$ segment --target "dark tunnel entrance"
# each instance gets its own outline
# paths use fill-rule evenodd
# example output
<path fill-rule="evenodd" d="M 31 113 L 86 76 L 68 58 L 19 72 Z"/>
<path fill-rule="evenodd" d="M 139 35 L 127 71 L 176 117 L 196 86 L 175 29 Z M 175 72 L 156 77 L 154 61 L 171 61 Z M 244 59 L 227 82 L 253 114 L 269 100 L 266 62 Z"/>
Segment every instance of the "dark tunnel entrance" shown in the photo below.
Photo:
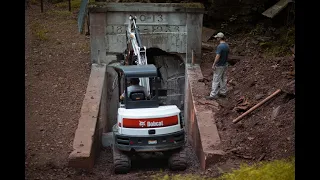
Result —
<path fill-rule="evenodd" d="M 158 73 L 159 78 L 160 77 L 161 81 L 161 85 L 159 88 L 159 99 L 161 104 L 166 105 L 176 105 L 179 109 L 183 111 L 184 105 L 184 99 L 185 77 L 185 63 L 180 55 L 166 52 L 159 48 L 155 47 L 150 47 L 152 48 L 147 48 L 146 52 L 147 60 L 148 64 L 153 64 L 157 67 Z M 134 56 L 133 58 L 128 58 L 130 59 L 129 64 L 136 65 Z"/>
<path fill-rule="evenodd" d="M 148 64 L 153 64 L 157 67 L 159 76 L 161 80 L 161 85 L 159 93 L 161 103 L 168 105 L 172 104 L 177 106 L 181 110 L 183 111 L 184 105 L 184 99 L 185 77 L 185 64 L 182 58 L 177 54 L 169 53 L 158 48 L 152 47 L 153 48 L 148 48 L 146 54 L 147 54 Z"/>

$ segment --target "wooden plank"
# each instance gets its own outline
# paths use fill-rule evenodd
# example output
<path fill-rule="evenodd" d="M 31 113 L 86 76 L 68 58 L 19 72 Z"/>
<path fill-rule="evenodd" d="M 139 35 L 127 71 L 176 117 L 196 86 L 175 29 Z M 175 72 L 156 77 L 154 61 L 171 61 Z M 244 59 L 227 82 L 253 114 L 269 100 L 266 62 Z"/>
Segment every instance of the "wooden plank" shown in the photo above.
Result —
<path fill-rule="evenodd" d="M 267 17 L 272 18 L 278 14 L 280 12 L 287 6 L 289 2 L 293 2 L 290 0 L 281 0 L 274 5 L 262 13 L 262 15 L 263 15 Z"/>
<path fill-rule="evenodd" d="M 281 89 L 279 89 L 272 94 L 266 98 L 262 101 L 257 104 L 249 109 L 249 110 L 242 114 L 231 122 L 236 123 L 238 122 L 245 116 L 256 109 L 269 100 L 281 92 L 282 92 Z"/>
<path fill-rule="evenodd" d="M 216 33 L 216 30 L 204 27 L 202 29 L 202 42 L 206 42 L 210 39 L 212 35 Z"/>

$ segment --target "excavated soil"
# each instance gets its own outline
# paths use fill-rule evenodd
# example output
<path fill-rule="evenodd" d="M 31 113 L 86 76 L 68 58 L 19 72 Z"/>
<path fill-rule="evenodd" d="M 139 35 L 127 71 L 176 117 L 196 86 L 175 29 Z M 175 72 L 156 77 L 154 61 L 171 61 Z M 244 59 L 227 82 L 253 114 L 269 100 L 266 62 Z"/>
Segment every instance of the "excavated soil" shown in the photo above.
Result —
<path fill-rule="evenodd" d="M 295 155 L 295 129 L 294 125 L 295 117 L 294 80 L 294 61 L 292 57 L 267 57 L 262 55 L 263 50 L 253 42 L 258 41 L 253 37 L 248 37 L 243 40 L 243 35 L 230 37 L 228 40 L 231 50 L 231 56 L 234 64 L 229 66 L 228 71 L 228 93 L 226 98 L 220 98 L 216 100 L 219 103 L 220 109 L 216 114 L 215 119 L 221 140 L 221 144 L 217 147 L 211 147 L 214 149 L 221 149 L 227 153 L 220 162 L 211 168 L 219 167 L 219 165 L 228 166 L 226 169 L 239 166 L 240 162 L 244 162 L 251 163 L 263 160 L 269 160 L 287 158 Z M 236 124 L 231 122 L 240 115 L 245 111 L 236 111 L 236 107 L 240 98 L 246 98 L 248 103 L 247 109 L 254 106 L 278 89 L 284 89 L 285 91 L 276 96 L 243 118 Z M 206 96 L 210 93 L 213 72 L 211 68 L 215 54 L 204 50 L 201 67 L 204 78 L 203 82 L 206 84 Z M 238 56 L 249 54 L 248 51 L 254 56 Z M 211 43 L 216 46 L 216 42 Z M 286 85 L 289 83 L 291 86 Z"/>

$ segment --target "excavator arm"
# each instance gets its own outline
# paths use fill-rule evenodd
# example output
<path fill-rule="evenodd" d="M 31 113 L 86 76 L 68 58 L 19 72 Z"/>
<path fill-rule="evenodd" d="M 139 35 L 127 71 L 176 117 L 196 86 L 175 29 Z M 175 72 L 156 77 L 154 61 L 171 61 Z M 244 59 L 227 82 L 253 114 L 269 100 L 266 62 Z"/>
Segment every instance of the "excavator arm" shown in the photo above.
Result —
<path fill-rule="evenodd" d="M 136 17 L 132 17 L 131 14 L 129 17 L 129 21 L 127 31 L 127 48 L 128 46 L 127 52 L 128 54 L 127 58 L 132 58 L 136 65 L 147 65 L 146 47 L 142 45 L 138 27 L 137 28 L 136 21 Z M 149 78 L 140 78 L 140 85 L 146 87 L 149 94 L 150 94 L 150 87 Z M 131 64 L 129 63 L 128 62 L 129 60 L 127 59 L 127 64 Z M 133 54 L 130 53 L 133 51 Z M 130 47 L 131 45 L 131 48 L 128 47 Z M 132 47 L 132 51 L 131 49 Z"/>

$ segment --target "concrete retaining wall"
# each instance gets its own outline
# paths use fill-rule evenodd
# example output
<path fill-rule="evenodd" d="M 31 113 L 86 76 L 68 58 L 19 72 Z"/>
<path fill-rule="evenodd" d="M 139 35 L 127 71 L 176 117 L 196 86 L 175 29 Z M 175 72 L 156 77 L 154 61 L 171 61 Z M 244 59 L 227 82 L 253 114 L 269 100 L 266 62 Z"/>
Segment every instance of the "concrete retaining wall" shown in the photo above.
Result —
<path fill-rule="evenodd" d="M 79 168 L 89 169 L 93 167 L 95 159 L 98 155 L 100 150 L 101 142 L 101 136 L 107 127 L 107 101 L 106 70 L 106 65 L 92 64 L 91 72 L 85 96 L 83 102 L 81 110 L 81 116 L 78 123 L 78 127 L 75 134 L 73 145 L 73 150 L 69 156 L 69 166 Z"/>
<path fill-rule="evenodd" d="M 107 68 L 106 65 L 101 65 L 93 64 L 85 96 L 81 110 L 81 117 L 80 117 L 73 144 L 73 150 L 69 157 L 69 165 L 73 167 L 87 169 L 93 168 L 95 159 L 99 154 L 101 143 L 101 137 L 102 133 L 110 131 L 111 127 L 116 123 L 116 114 L 117 110 L 118 96 L 109 96 L 114 93 L 118 95 L 118 91 L 116 91 L 118 84 L 112 77 L 116 75 L 111 68 Z M 220 139 L 217 128 L 215 124 L 213 111 L 218 111 L 218 104 L 214 102 L 211 102 L 211 108 L 207 109 L 208 105 L 202 102 L 204 98 L 205 87 L 203 83 L 197 81 L 203 78 L 199 65 L 194 65 L 186 64 L 186 87 L 185 110 L 185 118 L 188 135 L 188 140 L 197 154 L 202 169 L 204 169 L 211 163 L 216 163 L 223 154 L 223 152 L 218 150 L 212 150 L 214 146 L 216 146 L 220 143 Z"/>
<path fill-rule="evenodd" d="M 214 116 L 213 112 L 218 110 L 218 105 L 215 101 L 211 101 L 209 105 L 205 103 L 205 87 L 204 83 L 197 81 L 203 78 L 203 76 L 199 65 L 193 65 L 187 64 L 186 71 L 186 84 L 185 113 L 188 135 L 188 141 L 192 146 L 196 153 L 201 165 L 201 167 L 204 171 L 209 164 L 213 163 L 218 162 L 220 157 L 225 153 L 218 150 L 212 150 L 214 146 L 216 146 L 220 143 L 220 139 L 218 131 L 215 123 Z"/>
<path fill-rule="evenodd" d="M 111 132 L 112 130 L 113 124 L 114 126 L 117 122 L 117 115 L 119 100 L 120 95 L 118 89 L 118 85 L 119 87 L 117 76 L 118 76 L 116 72 L 113 68 L 109 67 L 107 67 L 107 83 L 108 89 L 107 98 L 105 101 L 107 104 L 107 108 L 106 106 L 107 112 L 107 121 L 106 119 L 107 126 L 105 131 L 103 132 Z"/>

